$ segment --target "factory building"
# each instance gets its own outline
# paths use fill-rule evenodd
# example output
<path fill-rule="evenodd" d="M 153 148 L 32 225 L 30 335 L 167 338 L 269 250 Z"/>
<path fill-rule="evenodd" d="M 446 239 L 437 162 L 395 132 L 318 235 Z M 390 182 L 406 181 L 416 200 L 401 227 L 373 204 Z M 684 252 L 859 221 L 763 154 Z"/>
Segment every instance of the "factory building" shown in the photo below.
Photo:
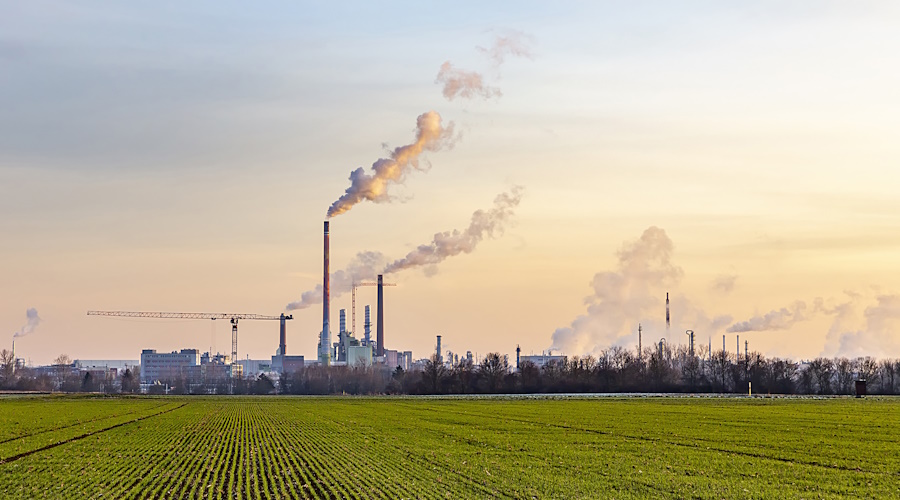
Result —
<path fill-rule="evenodd" d="M 182 349 L 180 352 L 174 351 L 170 353 L 159 353 L 154 349 L 143 349 L 141 355 L 141 383 L 148 384 L 165 379 L 173 379 L 178 378 L 184 375 L 187 368 L 200 365 L 200 352 L 196 349 Z"/>
<path fill-rule="evenodd" d="M 293 373 L 302 370 L 305 365 L 305 358 L 301 355 L 288 356 L 274 355 L 271 359 L 269 370 L 257 370 L 249 372 L 245 369 L 245 373 L 262 373 L 269 371 L 279 373 Z"/>
<path fill-rule="evenodd" d="M 347 349 L 347 362 L 348 366 L 365 366 L 367 367 L 372 366 L 373 360 L 373 351 L 371 346 L 349 346 Z"/>
<path fill-rule="evenodd" d="M 115 378 L 121 375 L 127 370 L 135 371 L 135 369 L 140 367 L 140 360 L 84 360 L 78 359 L 74 361 L 73 366 L 81 372 L 92 372 L 92 376 L 96 372 L 98 373 L 103 372 L 108 374 Z"/>
<path fill-rule="evenodd" d="M 541 368 L 552 363 L 566 363 L 567 357 L 563 355 L 540 354 L 542 355 L 524 355 L 520 356 L 520 367 L 527 362 L 531 362 L 539 368 Z"/>

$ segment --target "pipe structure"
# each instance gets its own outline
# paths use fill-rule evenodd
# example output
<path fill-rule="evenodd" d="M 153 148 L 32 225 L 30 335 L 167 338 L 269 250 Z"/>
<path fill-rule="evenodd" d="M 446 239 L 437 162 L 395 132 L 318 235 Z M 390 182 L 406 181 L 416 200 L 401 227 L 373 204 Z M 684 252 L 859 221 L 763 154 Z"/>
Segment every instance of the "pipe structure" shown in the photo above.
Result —
<path fill-rule="evenodd" d="M 318 355 L 320 363 L 327 366 L 330 365 L 331 359 L 330 311 L 330 285 L 329 262 L 329 221 L 324 221 L 324 262 L 323 285 L 323 328 L 320 335 L 319 350 Z"/>
<path fill-rule="evenodd" d="M 383 275 L 379 274 L 377 277 L 377 320 L 376 331 L 377 353 L 377 357 L 384 357 L 384 314 L 383 291 Z"/>
<path fill-rule="evenodd" d="M 340 309 L 339 313 L 340 323 L 338 345 L 338 361 L 346 361 L 346 348 L 347 342 L 346 319 L 346 313 L 345 309 Z"/>
<path fill-rule="evenodd" d="M 667 342 L 668 344 L 670 325 L 670 307 L 669 294 L 667 291 L 666 296 L 666 334 Z"/>
<path fill-rule="evenodd" d="M 370 306 L 366 304 L 365 309 L 365 314 L 364 333 L 365 345 L 370 346 L 371 344 L 371 340 L 370 335 L 371 331 L 370 310 Z"/>

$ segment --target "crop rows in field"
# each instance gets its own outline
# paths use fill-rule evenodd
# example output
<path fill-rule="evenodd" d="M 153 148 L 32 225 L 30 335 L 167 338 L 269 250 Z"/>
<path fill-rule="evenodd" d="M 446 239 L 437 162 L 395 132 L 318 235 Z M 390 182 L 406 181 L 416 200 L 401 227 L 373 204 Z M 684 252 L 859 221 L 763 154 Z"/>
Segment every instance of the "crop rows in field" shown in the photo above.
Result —
<path fill-rule="evenodd" d="M 900 497 L 900 401 L 817 401 L 689 400 L 449 400 L 406 398 L 263 398 L 195 397 L 96 401 L 80 399 L 23 400 L 0 406 L 0 422 L 12 421 L 18 405 L 47 417 L 30 424 L 2 429 L 8 440 L 0 450 L 0 498 L 60 498 L 93 497 L 149 499 L 166 498 L 586 498 L 709 497 Z M 70 417 L 56 415 L 55 408 L 65 408 Z"/>

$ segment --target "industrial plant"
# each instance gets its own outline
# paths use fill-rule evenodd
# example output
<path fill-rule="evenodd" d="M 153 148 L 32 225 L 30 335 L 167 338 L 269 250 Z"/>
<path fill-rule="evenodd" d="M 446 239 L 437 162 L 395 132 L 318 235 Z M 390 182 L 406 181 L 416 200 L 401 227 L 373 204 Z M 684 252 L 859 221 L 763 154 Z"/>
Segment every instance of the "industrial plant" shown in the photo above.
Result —
<path fill-rule="evenodd" d="M 59 360 L 54 365 L 32 369 L 13 352 L 11 362 L 0 362 L 9 371 L 50 390 L 78 390 L 197 394 L 293 393 L 297 394 L 370 393 L 564 392 L 681 391 L 749 392 L 751 385 L 759 390 L 812 393 L 847 392 L 852 373 L 865 386 L 865 378 L 894 370 L 894 364 L 878 364 L 870 358 L 769 363 L 758 353 L 750 353 L 749 342 L 736 337 L 735 355 L 728 354 L 724 334 L 721 352 L 713 352 L 711 334 L 708 345 L 698 345 L 694 330 L 686 330 L 686 344 L 671 343 L 671 304 L 668 292 L 665 297 L 665 330 L 658 339 L 644 344 L 645 328 L 638 323 L 636 351 L 617 345 L 603 350 L 599 356 L 571 357 L 548 350 L 537 354 L 523 354 L 517 345 L 513 363 L 506 354 L 489 353 L 481 357 L 469 350 L 463 353 L 444 348 L 443 335 L 436 335 L 434 351 L 428 356 L 415 360 L 411 350 L 389 349 L 385 317 L 385 287 L 397 286 L 377 273 L 375 281 L 355 280 L 349 290 L 352 294 L 349 328 L 347 309 L 340 309 L 336 338 L 332 335 L 330 253 L 330 223 L 325 220 L 323 236 L 322 315 L 315 360 L 287 352 L 287 325 L 294 315 L 276 314 L 119 311 L 87 311 L 88 316 L 160 319 L 228 320 L 232 331 L 230 355 L 181 346 L 176 350 L 142 349 L 139 360 Z M 278 342 L 273 354 L 265 359 L 240 358 L 238 325 L 245 321 L 278 322 Z M 365 305 L 361 336 L 356 329 L 356 296 L 358 287 L 376 287 L 374 339 L 370 304 Z M 832 365 L 833 385 L 818 372 Z M 879 383 L 879 390 L 893 391 L 894 381 Z"/>

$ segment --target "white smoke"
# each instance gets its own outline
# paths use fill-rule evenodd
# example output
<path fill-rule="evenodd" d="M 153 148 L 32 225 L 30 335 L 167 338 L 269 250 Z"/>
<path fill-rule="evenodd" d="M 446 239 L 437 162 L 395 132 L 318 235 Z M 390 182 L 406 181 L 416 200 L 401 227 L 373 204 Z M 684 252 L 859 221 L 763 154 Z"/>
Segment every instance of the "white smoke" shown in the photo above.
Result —
<path fill-rule="evenodd" d="M 815 305 L 827 314 L 833 314 L 834 318 L 826 336 L 826 344 L 821 354 L 827 356 L 843 356 L 852 357 L 873 355 L 894 357 L 900 355 L 900 294 L 887 294 L 876 291 L 874 296 L 870 293 L 864 293 L 845 291 L 847 299 L 836 304 L 832 301 L 827 307 L 820 298 Z"/>
<path fill-rule="evenodd" d="M 437 233 L 430 244 L 421 245 L 401 259 L 391 262 L 380 252 L 369 251 L 358 253 L 346 268 L 330 274 L 330 293 L 333 298 L 351 291 L 354 283 L 376 280 L 378 274 L 386 274 L 416 267 L 424 267 L 427 276 L 436 273 L 436 265 L 449 257 L 464 253 L 471 253 L 485 236 L 494 237 L 500 235 L 514 213 L 514 209 L 521 200 L 523 188 L 515 185 L 508 193 L 502 193 L 495 198 L 493 208 L 487 211 L 479 210 L 473 214 L 469 227 L 461 232 L 457 230 Z M 301 294 L 300 300 L 289 303 L 286 310 L 304 309 L 323 302 L 323 284 L 318 284 L 312 289 Z"/>
<path fill-rule="evenodd" d="M 645 230 L 637 241 L 625 245 L 618 253 L 618 270 L 596 273 L 591 284 L 595 293 L 584 300 L 588 306 L 587 313 L 576 318 L 570 326 L 557 329 L 552 336 L 552 349 L 572 354 L 595 353 L 633 335 L 637 322 L 645 318 L 659 317 L 661 313 L 661 298 L 665 296 L 665 290 L 679 281 L 683 275 L 683 270 L 672 262 L 673 243 L 663 229 L 654 226 Z M 706 319 L 704 314 L 703 319 L 712 325 L 716 320 Z M 683 308 L 677 314 L 686 313 Z"/>
<path fill-rule="evenodd" d="M 327 214 L 329 218 L 345 213 L 358 203 L 365 200 L 381 203 L 392 200 L 387 191 L 390 184 L 403 183 L 406 174 L 410 168 L 422 170 L 419 158 L 424 151 L 438 151 L 443 148 L 451 148 L 455 141 L 452 122 L 444 126 L 440 115 L 434 111 L 429 111 L 417 117 L 416 139 L 413 143 L 395 148 L 390 154 L 389 158 L 380 158 L 371 167 L 372 172 L 367 174 L 361 166 L 350 173 L 351 184 L 342 196 L 329 207 Z"/>
<path fill-rule="evenodd" d="M 380 252 L 359 252 L 345 269 L 331 273 L 329 282 L 331 296 L 335 298 L 351 291 L 354 283 L 376 279 L 378 272 L 385 264 L 387 260 Z M 300 300 L 289 303 L 285 308 L 289 310 L 304 309 L 323 302 L 323 285 L 319 284 L 313 289 L 302 293 Z"/>
<path fill-rule="evenodd" d="M 13 337 L 22 337 L 27 335 L 31 333 L 36 329 L 42 319 L 38 316 L 38 311 L 34 308 L 29 308 L 26 312 L 27 322 L 20 330 L 14 333 Z"/>
<path fill-rule="evenodd" d="M 753 332 L 758 332 L 790 329 L 795 323 L 810 319 L 811 315 L 806 303 L 802 301 L 796 301 L 789 307 L 785 307 L 771 311 L 763 315 L 757 315 L 745 321 L 736 323 L 726 330 L 730 333 Z M 819 312 L 817 308 L 812 312 Z"/>
<path fill-rule="evenodd" d="M 443 95 L 449 100 L 459 97 L 470 99 L 477 96 L 483 97 L 484 99 L 499 98 L 502 94 L 499 88 L 489 86 L 485 84 L 483 76 L 479 73 L 455 68 L 449 61 L 445 61 L 442 65 L 437 75 L 435 82 L 443 84 Z"/>
<path fill-rule="evenodd" d="M 877 354 L 889 356 L 897 356 L 900 351 L 900 295 L 881 295 L 876 298 L 876 303 L 867 307 L 864 313 L 864 328 L 842 332 L 839 337 L 838 354 L 853 357 Z"/>
<path fill-rule="evenodd" d="M 478 47 L 477 49 L 487 55 L 492 61 L 495 69 L 505 62 L 506 57 L 510 55 L 519 57 L 523 57 L 531 59 L 533 56 L 530 46 L 534 41 L 534 37 L 525 33 L 518 31 L 511 31 L 505 36 L 497 36 L 491 48 Z"/>
<path fill-rule="evenodd" d="M 435 82 L 443 85 L 442 94 L 450 101 L 458 97 L 469 99 L 476 97 L 481 97 L 485 99 L 499 98 L 502 94 L 500 89 L 485 83 L 485 77 L 480 73 L 455 67 L 449 61 L 445 61 L 438 72 Z M 477 47 L 490 59 L 492 70 L 497 72 L 508 56 L 533 58 L 529 45 L 534 40 L 530 36 L 520 32 L 513 32 L 505 36 L 498 36 L 491 48 Z"/>
<path fill-rule="evenodd" d="M 449 257 L 465 253 L 471 253 L 486 236 L 494 237 L 502 233 L 505 227 L 521 200 L 523 188 L 515 185 L 509 192 L 500 194 L 495 198 L 493 207 L 488 210 L 479 210 L 473 213 L 469 227 L 462 231 L 456 230 L 443 232 L 435 234 L 432 242 L 419 246 L 404 257 L 393 262 L 385 268 L 384 273 L 398 272 L 405 269 L 426 266 L 426 274 L 433 274 L 435 269 L 433 267 Z"/>

